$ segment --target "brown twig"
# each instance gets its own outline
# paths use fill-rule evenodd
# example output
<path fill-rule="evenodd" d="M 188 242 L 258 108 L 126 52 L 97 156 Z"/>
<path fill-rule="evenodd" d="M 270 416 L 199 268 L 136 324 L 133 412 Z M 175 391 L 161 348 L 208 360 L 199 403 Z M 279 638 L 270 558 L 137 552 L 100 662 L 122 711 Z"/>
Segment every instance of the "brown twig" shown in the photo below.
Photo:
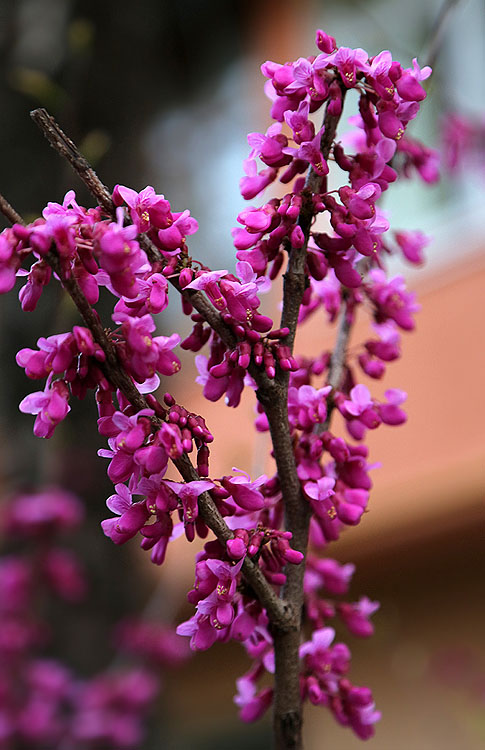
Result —
<path fill-rule="evenodd" d="M 67 160 L 74 171 L 84 183 L 100 206 L 114 219 L 116 215 L 116 208 L 108 188 L 99 178 L 75 144 L 63 131 L 55 119 L 45 109 L 41 108 L 31 111 L 31 117 L 54 149 Z M 167 279 L 176 290 L 188 300 L 229 349 L 233 349 L 237 343 L 237 339 L 232 330 L 223 320 L 220 314 L 204 294 L 199 291 L 188 289 L 180 289 L 177 276 L 171 276 Z M 137 238 L 151 263 L 165 263 L 165 259 L 158 249 L 146 234 L 142 233 Z M 274 385 L 261 368 L 255 367 L 254 362 L 248 370 L 258 385 L 262 385 L 267 393 L 273 398 L 274 390 Z"/>
<path fill-rule="evenodd" d="M 46 259 L 56 273 L 72 299 L 96 341 L 102 348 L 106 356 L 106 361 L 100 366 L 109 381 L 123 393 L 137 411 L 150 407 L 145 398 L 138 390 L 133 381 L 120 362 L 114 345 L 108 337 L 98 317 L 86 299 L 76 280 L 72 277 L 66 279 L 62 277 L 59 259 L 55 251 L 51 250 Z M 279 599 L 273 589 L 264 577 L 259 567 L 247 558 L 243 565 L 243 573 L 273 622 L 284 630 L 290 626 L 291 611 L 286 602 Z M 198 504 L 201 517 L 223 545 L 233 536 L 210 495 L 206 491 L 199 496 Z M 198 481 L 200 477 L 187 454 L 172 460 L 185 482 Z M 154 418 L 156 426 L 160 426 L 160 421 Z"/>
<path fill-rule="evenodd" d="M 95 340 L 103 350 L 106 360 L 98 365 L 114 388 L 119 389 L 137 411 L 150 407 L 147 401 L 139 391 L 119 360 L 115 346 L 107 334 L 97 314 L 90 305 L 75 278 L 71 276 L 67 278 L 63 274 L 58 254 L 52 248 L 46 256 L 46 260 L 70 296 Z M 260 568 L 249 559 L 245 559 L 242 568 L 243 574 L 262 605 L 266 610 L 271 621 L 278 627 L 284 630 L 291 626 L 291 609 L 286 602 L 279 598 L 272 587 L 265 578 Z M 206 491 L 199 496 L 198 504 L 201 517 L 223 545 L 233 536 L 210 495 Z M 186 483 L 201 479 L 187 453 L 172 461 Z M 24 223 L 22 219 L 0 194 L 0 210 L 14 223 Z M 160 427 L 160 419 L 153 417 L 154 425 Z"/>
<path fill-rule="evenodd" d="M 30 115 L 54 149 L 64 158 L 65 158 L 74 170 L 81 178 L 89 190 L 108 214 L 114 214 L 115 208 L 109 191 L 106 186 L 102 183 L 93 169 L 74 143 L 62 130 L 54 118 L 43 108 L 32 110 Z"/>
<path fill-rule="evenodd" d="M 275 720 L 276 746 L 282 748 L 299 747 L 301 743 L 301 710 L 299 688 L 299 661 L 298 656 L 303 589 L 304 564 L 287 566 L 287 582 L 284 593 L 286 601 L 268 593 L 266 582 L 258 567 L 246 560 L 243 570 L 250 584 L 267 610 L 271 621 L 275 647 L 276 666 L 275 689 Z M 292 546 L 306 555 L 310 514 L 308 504 L 303 497 L 297 473 L 287 413 L 288 374 L 278 370 L 277 380 L 269 380 L 263 370 L 252 363 L 249 370 L 258 385 L 257 396 L 268 417 L 273 445 L 273 450 L 285 507 L 286 529 L 293 533 Z M 312 195 L 321 191 L 322 179 L 312 168 L 307 179 L 303 203 L 298 222 L 306 238 L 302 248 L 290 250 L 288 267 L 284 280 L 284 294 L 281 326 L 287 326 L 291 331 L 284 343 L 293 349 L 298 316 L 306 281 L 304 273 L 308 240 L 314 213 Z M 44 110 L 34 110 L 32 117 L 54 148 L 65 157 L 90 190 L 100 205 L 111 215 L 116 215 L 109 191 L 52 117 Z M 175 277 L 170 282 L 184 295 L 229 348 L 233 349 L 237 341 L 232 331 L 224 322 L 219 313 L 201 292 L 181 290 Z M 321 145 L 323 157 L 328 158 L 340 118 L 329 114 L 327 108 Z M 210 513 L 211 517 L 206 523 L 223 542 L 232 535 L 223 519 Z M 162 257 L 147 235 L 140 235 L 139 240 L 151 262 L 160 261 Z M 185 460 L 177 468 L 186 482 L 198 476 L 190 461 Z M 205 518 L 205 493 L 199 500 L 201 515 Z"/>
<path fill-rule="evenodd" d="M 425 64 L 433 68 L 439 53 L 441 46 L 445 29 L 451 15 L 461 0 L 444 0 L 430 33 L 430 37 L 427 44 L 427 51 L 425 57 Z"/>
<path fill-rule="evenodd" d="M 287 565 L 287 580 L 282 594 L 292 606 L 295 614 L 294 629 L 284 632 L 279 632 L 273 628 L 275 655 L 275 689 L 273 723 L 276 750 L 299 749 L 302 744 L 301 730 L 302 720 L 299 675 L 299 653 L 305 560 L 298 566 Z M 265 409 L 269 424 L 280 485 L 282 490 L 285 512 L 285 529 L 292 532 L 292 546 L 306 557 L 311 512 L 308 503 L 303 496 L 297 471 L 288 419 L 288 374 L 279 372 L 277 398 L 268 398 L 263 388 L 258 390 L 258 397 Z M 284 280 L 281 326 L 288 327 L 290 332 L 284 342 L 293 350 L 300 308 L 306 284 L 305 265 L 311 226 L 314 217 L 313 194 L 321 192 L 324 179 L 311 168 L 307 178 L 298 224 L 302 229 L 305 240 L 301 248 L 291 248 Z M 321 141 L 321 149 L 324 160 L 328 159 L 340 117 L 330 114 L 327 107 L 324 119 L 324 130 Z M 345 88 L 341 85 L 342 97 L 345 97 Z"/>
<path fill-rule="evenodd" d="M 31 112 L 31 117 L 54 149 L 67 160 L 74 171 L 84 183 L 100 206 L 112 217 L 116 218 L 116 207 L 112 199 L 108 187 L 103 183 L 74 143 L 63 131 L 55 119 L 42 107 Z M 218 311 L 201 292 L 193 290 L 182 290 L 178 284 L 178 279 L 174 277 L 169 277 L 170 283 L 191 302 L 193 306 L 229 348 L 233 348 L 237 342 L 235 337 L 231 330 L 224 322 Z M 165 263 L 165 259 L 158 249 L 146 234 L 142 233 L 137 238 L 151 263 Z"/>
<path fill-rule="evenodd" d="M 327 415 L 324 422 L 315 426 L 314 431 L 317 435 L 329 430 L 331 422 L 333 411 L 335 407 L 334 392 L 340 389 L 345 372 L 347 348 L 353 321 L 349 307 L 347 295 L 343 293 L 340 309 L 335 345 L 331 356 L 328 376 L 326 383 L 332 387 L 332 391 L 327 398 Z"/>
<path fill-rule="evenodd" d="M 2 194 L 0 194 L 0 210 L 4 215 L 10 222 L 11 224 L 15 224 L 15 223 L 24 225 L 25 223 L 23 219 L 15 210 Z"/>

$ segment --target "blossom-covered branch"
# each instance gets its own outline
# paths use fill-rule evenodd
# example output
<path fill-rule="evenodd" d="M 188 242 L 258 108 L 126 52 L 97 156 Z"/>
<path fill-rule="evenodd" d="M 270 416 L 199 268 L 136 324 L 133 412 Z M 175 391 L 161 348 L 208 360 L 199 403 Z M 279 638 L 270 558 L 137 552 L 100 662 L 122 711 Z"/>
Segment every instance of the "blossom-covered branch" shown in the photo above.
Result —
<path fill-rule="evenodd" d="M 61 264 L 57 252 L 54 247 L 45 256 L 46 261 L 71 297 L 92 335 L 93 341 L 97 343 L 104 354 L 104 358 L 98 351 L 98 366 L 107 379 L 126 399 L 137 412 L 150 411 L 150 405 L 145 397 L 137 388 L 120 361 L 115 347 L 109 338 L 99 319 L 83 293 L 74 277 L 63 277 Z M 283 630 L 289 627 L 289 608 L 275 593 L 266 581 L 259 568 L 248 559 L 244 561 L 243 572 L 253 590 L 267 610 L 270 617 Z M 197 499 L 202 519 L 224 545 L 233 535 L 209 494 L 203 491 Z M 200 478 L 186 453 L 180 455 L 172 458 L 174 464 L 186 482 L 192 482 Z M 7 203 L 0 194 L 0 208 L 6 217 L 24 225 L 22 218 Z M 160 418 L 154 414 L 151 418 L 156 430 L 161 426 Z M 63 417 L 68 413 L 63 407 Z M 52 424 L 52 414 L 50 420 Z"/>
<path fill-rule="evenodd" d="M 0 235 L 0 291 L 12 290 L 17 276 L 28 277 L 19 295 L 23 310 L 34 311 L 45 285 L 56 278 L 71 295 L 86 324 L 63 334 L 38 339 L 38 349 L 21 349 L 16 358 L 30 379 L 46 379 L 44 390 L 29 394 L 20 404 L 21 411 L 35 415 L 34 433 L 47 439 L 69 412 L 69 399 L 96 390 L 99 433 L 108 439 L 109 448 L 100 450 L 116 492 L 106 502 L 113 515 L 102 523 L 104 533 L 119 545 L 138 535 L 155 563 L 162 564 L 170 541 L 184 533 L 188 541 L 215 533 L 196 557 L 194 588 L 187 595 L 196 613 L 178 628 L 196 651 L 233 638 L 243 644 L 253 664 L 239 681 L 236 702 L 245 721 L 257 720 L 273 702 L 276 749 L 301 748 L 302 700 L 329 707 L 336 719 L 364 739 L 372 736 L 378 717 L 369 688 L 353 686 L 347 677 L 351 655 L 345 643 L 334 643 L 333 618 L 339 617 L 353 634 L 365 637 L 373 633 L 370 618 L 379 605 L 364 597 L 352 603 L 342 601 L 355 567 L 315 555 L 364 516 L 372 484 L 365 437 L 367 430 L 405 422 L 404 391 L 389 387 L 383 402 L 373 397 L 366 381 L 383 378 L 388 364 L 401 356 L 400 330 L 412 331 L 417 303 L 400 276 L 386 278 L 386 256 L 401 252 L 411 262 L 420 263 L 427 240 L 420 232 L 400 231 L 391 236 L 389 222 L 379 206 L 380 198 L 400 176 L 418 175 L 428 183 L 436 178 L 436 155 L 405 134 L 426 94 L 421 84 L 432 71 L 417 64 L 405 70 L 387 50 L 371 57 L 363 50 L 338 47 L 333 36 L 317 31 L 317 53 L 285 64 L 266 62 L 262 67 L 274 122 L 265 133 L 249 133 L 250 152 L 240 186 L 243 197 L 251 201 L 277 180 L 290 187 L 284 196 L 240 211 L 233 237 L 237 260 L 235 271 L 212 269 L 189 255 L 187 240 L 199 227 L 189 210 L 175 211 L 165 197 L 149 186 L 139 192 L 120 184 L 110 193 L 60 127 L 43 109 L 32 115 L 56 150 L 66 157 L 100 204 L 95 208 L 82 208 L 71 190 L 61 204 L 49 203 L 40 218 L 26 227 L 5 201 L 0 204 L 15 223 Z M 255 390 L 257 406 L 256 430 L 270 431 L 275 474 L 251 478 L 243 468 L 212 478 L 209 463 L 213 437 L 203 418 L 177 403 L 169 392 L 157 398 L 158 383 L 180 371 L 176 346 L 193 352 L 205 398 L 238 407 L 244 387 Z M 315 349 L 306 356 L 293 353 L 297 328 L 319 314 L 338 327 L 333 352 Z M 194 328 L 182 342 L 177 333 L 159 337 L 155 317 L 167 308 L 169 289 L 175 289 Z M 280 326 L 261 311 L 261 298 L 286 266 Z M 371 311 L 372 334 L 351 354 L 347 343 L 358 308 Z M 336 133 L 345 100 L 356 101 L 359 114 L 352 117 L 353 132 L 340 142 Z M 100 286 L 114 297 L 113 324 L 106 328 L 96 310 Z M 180 470 L 182 483 L 165 478 L 169 460 Z M 348 440 L 332 433 L 334 418 L 345 426 Z M 329 192 L 326 179 L 332 168 L 341 186 Z M 265 672 L 275 673 L 274 686 L 257 687 Z M 311 116 L 324 107 L 323 126 L 318 129 Z"/>

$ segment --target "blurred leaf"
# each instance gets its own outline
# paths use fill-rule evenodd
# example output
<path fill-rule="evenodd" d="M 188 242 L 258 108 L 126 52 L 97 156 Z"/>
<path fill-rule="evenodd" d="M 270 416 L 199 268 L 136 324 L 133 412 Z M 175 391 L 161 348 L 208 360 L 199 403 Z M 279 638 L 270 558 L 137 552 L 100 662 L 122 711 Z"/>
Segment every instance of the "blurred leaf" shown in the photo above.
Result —
<path fill-rule="evenodd" d="M 8 78 L 11 87 L 16 90 L 34 99 L 51 110 L 56 111 L 66 104 L 68 97 L 67 92 L 49 78 L 44 72 L 29 68 L 17 67 L 10 71 Z"/>
<path fill-rule="evenodd" d="M 111 146 L 111 137 L 107 132 L 100 129 L 94 129 L 87 133 L 83 140 L 80 143 L 80 150 L 89 162 L 95 164 L 104 156 Z"/>
<path fill-rule="evenodd" d="M 85 18 L 77 18 L 72 21 L 69 26 L 67 32 L 69 48 L 76 53 L 85 53 L 92 50 L 95 34 L 95 27 L 92 21 Z"/>

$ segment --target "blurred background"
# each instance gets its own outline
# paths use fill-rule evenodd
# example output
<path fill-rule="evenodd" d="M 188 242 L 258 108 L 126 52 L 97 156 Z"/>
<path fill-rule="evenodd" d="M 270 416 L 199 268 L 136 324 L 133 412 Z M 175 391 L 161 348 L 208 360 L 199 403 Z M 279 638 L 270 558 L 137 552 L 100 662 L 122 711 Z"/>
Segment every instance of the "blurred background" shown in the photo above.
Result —
<path fill-rule="evenodd" d="M 66 190 L 74 188 L 81 203 L 92 204 L 82 185 L 49 146 L 30 119 L 29 110 L 44 105 L 79 146 L 108 187 L 118 183 L 140 190 L 150 183 L 179 211 L 189 208 L 201 227 L 190 243 L 191 254 L 216 268 L 233 268 L 235 261 L 230 232 L 243 205 L 238 189 L 249 131 L 263 132 L 270 123 L 259 65 L 267 59 L 283 62 L 314 53 L 314 30 L 322 27 L 342 45 L 365 48 L 372 55 L 389 48 L 406 68 L 416 55 L 423 66 L 433 38 L 438 44 L 429 96 L 411 134 L 437 148 L 450 111 L 483 123 L 485 110 L 484 59 L 484 16 L 482 0 L 451 2 L 443 27 L 437 25 L 443 0 L 298 0 L 227 2 L 220 0 L 137 1 L 0 0 L 1 191 L 27 220 L 35 218 L 49 200 L 61 202 Z M 415 180 L 390 191 L 385 204 L 394 229 L 420 229 L 433 237 L 424 271 L 396 265 L 393 270 L 408 277 L 422 304 L 417 333 L 405 337 L 403 359 L 389 368 L 385 386 L 409 390 L 408 424 L 389 435 L 385 427 L 371 436 L 371 460 L 380 461 L 368 515 L 327 553 L 357 566 L 352 592 L 382 601 L 374 637 L 368 642 L 353 640 L 353 683 L 371 685 L 383 717 L 371 746 L 377 750 L 450 750 L 459 746 L 477 750 L 485 743 L 485 614 L 484 491 L 485 401 L 483 397 L 485 292 L 485 143 L 481 159 L 473 153 L 432 187 Z M 72 615 L 58 618 L 58 651 L 74 667 L 88 675 L 114 658 L 108 634 L 118 617 L 148 608 L 148 617 L 166 622 L 191 616 L 183 595 L 193 581 L 193 549 L 177 542 L 160 571 L 132 544 L 118 549 L 100 533 L 99 522 L 108 515 L 103 501 L 111 492 L 104 461 L 95 455 L 102 442 L 96 432 L 94 404 L 74 404 L 71 416 L 48 442 L 33 438 L 31 419 L 18 413 L 18 404 L 31 385 L 14 363 L 17 349 L 35 345 L 36 338 L 67 330 L 78 321 L 75 312 L 56 288 L 46 290 L 34 315 L 21 313 L 15 294 L 0 298 L 1 389 L 0 394 L 0 479 L 4 493 L 55 482 L 79 494 L 87 502 L 88 522 L 75 542 L 94 580 L 90 599 Z M 269 748 L 269 720 L 247 728 L 238 724 L 232 698 L 235 680 L 249 665 L 238 646 L 223 646 L 198 655 L 165 678 L 165 688 L 144 749 Z M 166 385 L 181 402 L 204 416 L 216 437 L 211 473 L 219 477 L 235 466 L 259 474 L 266 440 L 252 431 L 253 403 L 248 397 L 237 415 L 237 430 L 227 425 L 233 416 L 222 403 L 206 405 L 193 381 L 194 365 L 188 358 L 176 381 Z M 361 742 L 337 726 L 324 710 L 307 711 L 307 750 L 357 748 Z M 175 302 L 160 322 L 162 334 L 187 325 Z M 302 329 L 298 348 L 315 340 L 315 327 Z M 317 330 L 323 344 L 331 345 L 334 332 Z M 352 338 L 355 344 L 367 330 L 361 320 Z"/>

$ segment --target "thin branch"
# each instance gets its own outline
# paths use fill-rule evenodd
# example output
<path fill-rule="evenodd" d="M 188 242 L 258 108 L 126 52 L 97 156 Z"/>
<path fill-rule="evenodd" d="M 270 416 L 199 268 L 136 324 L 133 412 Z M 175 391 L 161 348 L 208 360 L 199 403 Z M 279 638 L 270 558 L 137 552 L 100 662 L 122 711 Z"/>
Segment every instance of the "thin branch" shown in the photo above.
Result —
<path fill-rule="evenodd" d="M 137 411 L 150 407 L 145 398 L 138 390 L 119 360 L 115 347 L 102 327 L 98 317 L 87 301 L 75 278 L 63 279 L 60 275 L 60 266 L 58 256 L 51 250 L 47 257 L 49 263 L 58 275 L 96 340 L 106 354 L 106 361 L 101 367 L 109 381 L 123 393 Z M 269 617 L 277 626 L 287 629 L 291 618 L 291 608 L 278 597 L 258 566 L 247 558 L 243 564 L 243 571 L 249 583 L 266 609 Z M 223 545 L 234 535 L 226 524 L 209 493 L 205 492 L 199 496 L 198 504 L 201 517 Z M 185 482 L 198 481 L 200 477 L 187 454 L 183 454 L 179 458 L 172 460 Z M 160 426 L 160 420 L 154 418 L 155 426 Z"/>
<path fill-rule="evenodd" d="M 430 37 L 427 43 L 427 51 L 425 57 L 425 64 L 433 68 L 439 53 L 443 39 L 444 32 L 453 12 L 461 0 L 444 0 L 430 33 Z"/>
<path fill-rule="evenodd" d="M 287 579 L 282 594 L 292 604 L 295 614 L 295 629 L 280 633 L 273 628 L 275 655 L 275 689 L 273 722 L 277 749 L 301 748 L 302 717 L 299 672 L 299 657 L 301 618 L 304 597 L 303 586 L 305 559 L 299 566 L 286 566 Z M 309 504 L 303 496 L 297 470 L 288 418 L 287 398 L 288 394 L 289 374 L 280 372 L 278 376 L 279 393 L 276 398 L 271 398 L 260 388 L 257 394 L 268 418 L 285 510 L 285 529 L 292 532 L 292 546 L 306 557 L 308 545 L 309 526 L 311 514 Z M 321 192 L 325 180 L 312 169 L 307 178 L 298 223 L 304 233 L 304 245 L 300 248 L 291 248 L 286 272 L 284 276 L 282 326 L 288 327 L 290 332 L 285 341 L 292 352 L 301 304 L 307 281 L 305 271 L 307 248 L 314 214 L 313 195 Z M 327 104 L 324 119 L 324 130 L 321 141 L 321 150 L 324 160 L 328 159 L 341 115 L 331 115 Z M 342 99 L 347 91 L 341 84 Z"/>
<path fill-rule="evenodd" d="M 333 390 L 338 390 L 340 386 L 345 369 L 346 357 L 346 351 L 351 330 L 352 322 L 346 297 L 344 296 L 341 305 L 336 342 L 331 357 L 329 373 L 327 380 L 327 384 L 332 386 Z"/>
<path fill-rule="evenodd" d="M 345 371 L 347 348 L 353 322 L 349 308 L 347 296 L 344 294 L 342 299 L 339 316 L 335 345 L 331 356 L 328 377 L 326 383 L 332 387 L 332 391 L 327 398 L 327 416 L 324 422 L 315 426 L 314 430 L 315 434 L 320 434 L 329 430 L 333 411 L 335 407 L 334 394 L 332 393 L 340 388 Z"/>
<path fill-rule="evenodd" d="M 86 186 L 101 207 L 112 217 L 116 218 L 116 208 L 108 188 L 99 178 L 89 163 L 81 153 L 74 142 L 66 135 L 57 122 L 44 108 L 32 110 L 31 117 L 54 149 L 67 161 Z M 229 348 L 234 348 L 237 341 L 232 331 L 224 322 L 219 312 L 201 292 L 194 290 L 182 290 L 178 283 L 178 279 L 174 277 L 169 277 L 170 283 L 185 297 L 190 301 L 193 306 Z M 165 259 L 159 250 L 145 233 L 141 233 L 137 238 L 151 263 L 166 263 Z"/>
<path fill-rule="evenodd" d="M 108 214 L 114 215 L 115 207 L 108 189 L 101 181 L 91 166 L 74 143 L 62 130 L 54 118 L 43 108 L 32 110 L 30 115 L 54 149 L 69 163 Z"/>
<path fill-rule="evenodd" d="M 25 225 L 23 218 L 19 215 L 3 195 L 0 194 L 0 210 L 10 222 L 12 224 L 16 224 L 14 223 Z"/>
<path fill-rule="evenodd" d="M 111 217 L 116 218 L 116 208 L 112 200 L 109 190 L 99 178 L 75 144 L 63 131 L 57 122 L 44 108 L 31 111 L 32 118 L 51 145 L 60 155 L 66 159 L 74 171 L 84 183 L 98 203 Z M 177 277 L 173 275 L 167 279 L 175 289 L 191 303 L 194 308 L 217 334 L 229 350 L 237 346 L 237 339 L 232 330 L 224 321 L 219 312 L 201 291 L 180 288 Z M 275 387 L 273 381 L 267 377 L 264 370 L 252 363 L 249 369 L 250 374 L 255 380 L 258 386 L 262 386 L 268 396 L 274 399 Z M 138 235 L 139 244 L 145 251 L 151 263 L 166 263 L 165 259 L 158 249 L 146 234 L 142 233 Z"/>
<path fill-rule="evenodd" d="M 298 655 L 303 589 L 304 564 L 287 566 L 287 582 L 284 592 L 287 601 L 278 599 L 271 588 L 270 596 L 267 584 L 258 567 L 246 559 L 244 571 L 246 577 L 268 612 L 272 625 L 277 665 L 275 683 L 275 724 L 276 734 L 282 747 L 290 747 L 294 738 L 297 748 L 301 741 L 301 713 L 298 670 Z M 310 514 L 308 503 L 303 498 L 297 473 L 287 413 L 288 374 L 279 370 L 275 380 L 270 380 L 263 371 L 252 363 L 249 370 L 258 385 L 257 396 L 268 417 L 273 445 L 273 449 L 285 506 L 286 528 L 293 533 L 292 546 L 306 555 Z M 321 192 L 323 180 L 312 168 L 308 176 L 298 223 L 302 229 L 305 240 L 303 247 L 290 249 L 288 268 L 284 280 L 284 296 L 281 326 L 287 326 L 291 332 L 284 342 L 292 351 L 301 302 L 306 282 L 304 273 L 308 240 L 314 215 L 312 194 Z M 31 115 L 53 147 L 66 158 L 97 200 L 110 215 L 115 216 L 115 208 L 109 192 L 76 147 L 45 110 L 36 110 Z M 169 280 L 192 304 L 231 350 L 238 342 L 233 332 L 224 322 L 219 313 L 201 293 L 181 290 L 176 277 Z M 207 524 L 223 542 L 232 535 L 208 494 L 209 507 L 205 507 L 206 493 L 198 500 L 201 514 Z M 321 143 L 323 158 L 328 159 L 340 117 L 329 114 L 327 106 Z M 152 262 L 160 262 L 164 258 L 146 235 L 140 235 L 139 242 Z M 186 482 L 198 476 L 188 457 L 177 467 Z M 342 85 L 342 97 L 347 92 Z"/>
<path fill-rule="evenodd" d="M 64 158 L 68 161 L 73 170 L 84 183 L 98 203 L 111 217 L 116 218 L 116 207 L 112 201 L 109 189 L 100 179 L 72 140 L 67 136 L 54 118 L 45 109 L 41 108 L 31 111 L 31 117 L 54 149 Z M 177 276 L 170 276 L 168 279 L 172 286 L 191 303 L 194 308 L 217 334 L 223 342 L 229 349 L 233 349 L 237 344 L 237 339 L 232 330 L 223 320 L 219 312 L 202 292 L 188 289 L 180 289 Z M 142 233 L 138 236 L 139 243 L 146 253 L 151 263 L 166 263 L 165 259 L 158 249 L 146 234 Z M 272 399 L 275 391 L 274 384 L 266 375 L 264 371 L 253 364 L 249 367 L 249 372 L 259 386 L 263 386 L 265 391 Z"/>
<path fill-rule="evenodd" d="M 303 203 L 298 219 L 298 224 L 302 229 L 305 240 L 303 246 L 299 249 L 291 248 L 287 270 L 284 276 L 283 307 L 281 322 L 281 327 L 288 327 L 290 332 L 284 343 L 293 348 L 301 301 L 306 286 L 305 268 L 307 249 L 311 227 L 314 216 L 313 195 L 320 193 L 325 179 L 312 168 L 309 172 L 303 193 Z M 321 140 L 321 150 L 324 160 L 328 159 L 335 136 L 340 116 L 330 114 L 327 107 L 324 119 L 324 130 Z M 344 100 L 346 92 L 345 87 L 341 83 L 342 100 Z"/>
<path fill-rule="evenodd" d="M 115 347 L 108 338 L 95 313 L 90 306 L 75 279 L 71 278 L 64 280 L 60 277 L 62 282 L 94 336 L 106 355 L 106 360 L 102 368 L 109 381 L 123 393 L 137 411 L 150 407 L 145 398 L 138 390 L 132 380 L 119 361 Z M 278 598 L 274 590 L 264 577 L 259 567 L 247 559 L 243 565 L 243 571 L 249 583 L 266 609 L 270 619 L 284 629 L 288 628 L 291 611 L 287 604 Z M 201 517 L 223 545 L 234 535 L 226 524 L 209 493 L 205 492 L 199 496 L 198 504 Z M 179 458 L 172 460 L 185 482 L 198 481 L 200 477 L 187 454 L 183 454 Z M 59 276 L 59 262 L 52 262 L 54 253 L 50 251 L 48 261 Z M 155 420 L 159 427 L 161 421 Z"/>
<path fill-rule="evenodd" d="M 116 348 L 104 329 L 98 316 L 89 303 L 74 277 L 64 277 L 57 252 L 52 248 L 45 257 L 47 262 L 51 267 L 72 299 L 85 323 L 91 331 L 94 338 L 104 351 L 107 360 L 98 364 L 103 373 L 113 386 L 121 391 L 137 411 L 150 407 L 147 401 L 139 391 L 119 360 Z M 292 610 L 288 603 L 279 598 L 264 576 L 258 565 L 246 558 L 242 567 L 243 574 L 274 625 L 282 630 L 292 627 L 293 615 Z M 209 493 L 205 492 L 199 496 L 198 504 L 201 517 L 223 545 L 233 536 Z M 187 453 L 182 456 L 172 461 L 186 482 L 201 480 Z M 15 223 L 25 223 L 0 194 L 0 209 L 10 220 L 15 216 Z M 161 423 L 157 417 L 152 417 L 156 427 L 160 427 Z"/>
<path fill-rule="evenodd" d="M 280 378 L 282 397 L 276 402 L 267 403 L 266 410 L 273 440 L 276 444 L 274 449 L 276 462 L 281 461 L 282 476 L 278 464 L 278 472 L 282 486 L 289 488 L 288 495 L 284 492 L 286 519 L 286 529 L 293 532 L 293 542 L 298 550 L 305 554 L 308 540 L 308 530 L 309 516 L 308 504 L 302 496 L 296 466 L 287 414 L 287 394 L 289 378 L 288 373 L 283 373 Z M 288 327 L 290 332 L 285 342 L 293 352 L 294 341 L 301 304 L 306 285 L 305 267 L 308 243 L 314 214 L 313 195 L 321 191 L 324 178 L 316 173 L 312 167 L 307 178 L 303 203 L 298 222 L 303 232 L 305 240 L 302 248 L 291 248 L 286 274 L 284 280 L 283 305 L 281 327 Z M 321 149 L 324 160 L 328 159 L 335 136 L 340 116 L 330 114 L 327 106 L 324 119 L 324 130 L 321 141 Z M 300 606 L 302 601 L 302 582 L 303 570 L 299 570 L 297 575 L 291 571 L 286 587 L 287 595 Z M 345 88 L 341 85 L 342 97 L 345 98 Z"/>

